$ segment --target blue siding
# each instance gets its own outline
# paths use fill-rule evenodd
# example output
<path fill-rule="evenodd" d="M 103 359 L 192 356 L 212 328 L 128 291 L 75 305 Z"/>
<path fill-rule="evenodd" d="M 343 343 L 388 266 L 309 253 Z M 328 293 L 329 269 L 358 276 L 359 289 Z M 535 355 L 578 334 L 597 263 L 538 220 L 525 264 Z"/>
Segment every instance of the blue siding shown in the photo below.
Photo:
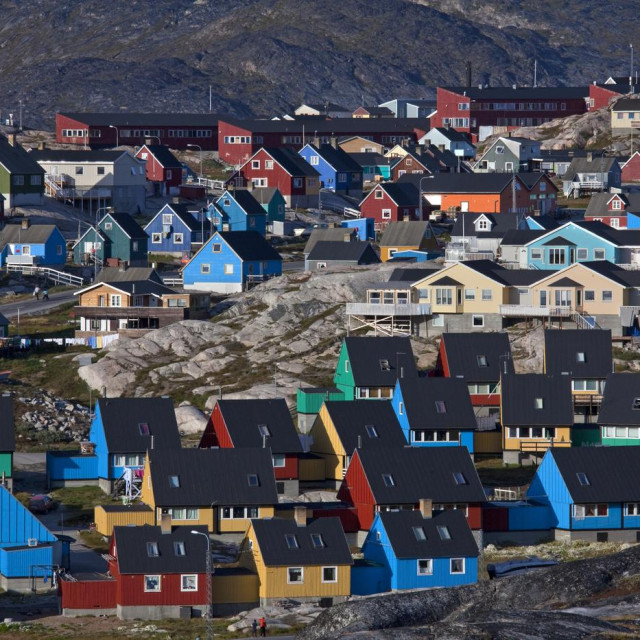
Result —
<path fill-rule="evenodd" d="M 555 462 L 552 451 L 547 451 L 533 479 L 527 492 L 527 498 L 532 501 L 550 505 L 552 513 L 550 515 L 550 523 L 551 528 L 569 529 L 572 500 L 568 490 Z"/>
<path fill-rule="evenodd" d="M 72 456 L 57 452 L 47 452 L 46 460 L 47 476 L 50 480 L 86 480 L 98 478 L 98 456 L 76 455 Z"/>
<path fill-rule="evenodd" d="M 53 542 L 57 540 L 41 522 L 4 487 L 0 487 L 0 542 L 1 546 L 21 545 L 26 544 L 29 538 L 34 538 L 41 542 Z"/>
<path fill-rule="evenodd" d="M 516 504 L 507 506 L 508 512 L 508 531 L 514 531 L 549 530 L 552 526 L 553 513 L 549 505 Z"/>
<path fill-rule="evenodd" d="M 640 229 L 640 215 L 631 212 L 627 212 L 627 229 Z"/>
<path fill-rule="evenodd" d="M 243 283 L 242 261 L 224 241 L 217 231 L 204 246 L 183 269 L 183 281 L 185 285 L 201 282 L 222 283 Z M 225 274 L 225 264 L 233 264 L 233 274 Z M 221 251 L 213 253 L 213 244 L 221 244 Z M 202 264 L 209 265 L 209 274 L 202 273 Z"/>
<path fill-rule="evenodd" d="M 109 455 L 104 428 L 101 416 L 98 402 L 96 402 L 94 416 L 90 427 L 89 440 L 95 444 L 95 455 L 97 459 L 97 477 L 107 479 L 114 476 L 110 475 L 109 462 Z"/>
<path fill-rule="evenodd" d="M 145 231 L 149 237 L 149 251 L 153 253 L 166 253 L 191 252 L 193 243 L 200 243 L 202 235 L 202 228 L 196 231 L 192 231 L 171 209 L 169 205 L 165 205 L 147 225 Z M 163 214 L 172 214 L 172 221 L 168 235 L 164 234 Z M 156 243 L 152 242 L 152 233 L 160 234 L 160 243 Z M 202 225 L 206 238 L 209 221 Z M 182 234 L 182 242 L 176 242 L 175 234 Z"/>
<path fill-rule="evenodd" d="M 341 221 L 341 226 L 347 228 L 357 229 L 358 235 L 358 239 L 362 241 L 375 240 L 374 219 L 372 218 L 361 218 L 359 219 Z"/>
<path fill-rule="evenodd" d="M 259 261 L 245 261 L 243 264 L 243 280 L 246 280 L 248 275 L 268 275 L 266 276 L 282 275 L 281 261 L 267 261 L 263 262 Z"/>
<path fill-rule="evenodd" d="M 24 255 L 24 247 L 28 247 L 29 254 L 35 257 L 40 264 L 47 265 L 64 265 L 66 261 L 66 242 L 62 234 L 56 227 L 52 231 L 47 239 L 44 243 L 17 243 L 13 244 L 13 251 L 8 244 L 3 250 L 0 259 L 0 265 L 4 265 L 7 255 Z"/>
<path fill-rule="evenodd" d="M 573 530 L 589 530 L 618 529 L 622 528 L 622 508 L 620 503 L 608 503 L 608 515 L 604 516 L 586 517 L 579 519 L 572 516 L 572 520 L 571 525 Z"/>
<path fill-rule="evenodd" d="M 32 575 L 39 577 L 46 575 L 50 580 L 51 576 L 51 572 L 43 567 L 34 567 L 34 565 L 44 565 L 51 566 L 53 563 L 53 554 L 54 546 L 50 544 L 45 546 L 14 549 L 8 548 L 0 548 L 0 573 L 9 578 L 16 578 L 29 577 Z"/>
<path fill-rule="evenodd" d="M 351 569 L 351 595 L 371 595 L 381 593 L 389 590 L 389 573 L 387 567 L 377 564 L 355 564 Z"/>
<path fill-rule="evenodd" d="M 391 401 L 392 407 L 400 424 L 407 443 L 411 443 L 410 434 L 410 427 L 406 409 L 403 409 L 402 413 L 400 413 L 400 404 L 401 402 L 404 408 L 404 400 L 402 395 L 400 382 L 397 381 Z"/>
<path fill-rule="evenodd" d="M 217 213 L 223 212 L 223 222 L 229 225 L 228 231 L 258 231 L 263 237 L 266 233 L 266 224 L 267 218 L 266 213 L 258 215 L 248 214 L 235 199 L 232 192 L 225 191 L 216 202 L 219 209 Z"/>
<path fill-rule="evenodd" d="M 636 529 L 636 528 L 640 529 L 640 516 L 624 516 L 623 524 L 624 528 Z"/>

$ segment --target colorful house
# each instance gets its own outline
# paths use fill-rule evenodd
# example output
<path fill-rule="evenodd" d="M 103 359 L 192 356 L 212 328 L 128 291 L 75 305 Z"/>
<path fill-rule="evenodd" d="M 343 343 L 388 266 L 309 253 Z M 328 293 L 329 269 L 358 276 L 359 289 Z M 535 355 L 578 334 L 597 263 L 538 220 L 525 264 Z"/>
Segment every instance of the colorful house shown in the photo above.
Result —
<path fill-rule="evenodd" d="M 423 447 L 466 447 L 470 454 L 474 454 L 474 431 L 476 427 L 476 419 L 465 382 L 457 378 L 416 378 L 398 378 L 391 403 L 407 442 L 412 446 Z"/>
<path fill-rule="evenodd" d="M 607 191 L 613 188 L 620 188 L 622 183 L 622 171 L 616 158 L 596 157 L 592 154 L 587 154 L 587 158 L 574 158 L 566 171 L 562 176 L 563 190 L 565 196 L 575 198 L 595 192 Z"/>
<path fill-rule="evenodd" d="M 261 282 L 272 277 L 282 275 L 282 259 L 280 255 L 258 231 L 246 231 L 216 232 L 194 256 L 182 270 L 184 288 L 225 293 L 241 292 L 249 285 Z"/>
<path fill-rule="evenodd" d="M 0 267 L 9 264 L 31 264 L 41 266 L 47 265 L 57 267 L 66 263 L 66 241 L 59 229 L 54 225 L 43 225 L 37 224 L 31 225 L 29 218 L 22 220 L 20 224 L 6 224 L 0 233 Z"/>
<path fill-rule="evenodd" d="M 391 177 L 391 167 L 395 162 L 395 158 L 388 158 L 377 152 L 349 152 L 350 157 L 359 165 L 363 178 L 363 183 L 377 182 L 383 180 L 389 180 Z"/>
<path fill-rule="evenodd" d="M 426 135 L 419 139 L 419 144 L 428 144 L 433 145 L 440 149 L 449 151 L 466 159 L 473 158 L 476 154 L 476 148 L 470 141 L 468 136 L 450 127 L 433 127 Z"/>
<path fill-rule="evenodd" d="M 424 252 L 434 257 L 441 252 L 439 244 L 429 221 L 405 221 L 403 222 L 391 222 L 384 231 L 380 243 L 381 260 L 385 262 L 392 258 L 397 252 L 411 251 Z"/>
<path fill-rule="evenodd" d="M 343 340 L 334 377 L 334 383 L 338 389 L 342 391 L 346 400 L 361 399 L 391 399 L 398 377 L 415 378 L 418 374 L 409 338 L 393 337 L 348 337 Z"/>
<path fill-rule="evenodd" d="M 634 193 L 613 193 L 605 192 L 603 193 L 596 193 L 591 196 L 584 216 L 584 220 L 589 222 L 593 221 L 597 222 L 601 222 L 615 229 L 621 229 L 634 228 L 635 225 L 629 224 L 629 214 L 640 215 L 640 194 Z M 638 161 L 640 164 L 640 156 L 638 156 Z"/>
<path fill-rule="evenodd" d="M 446 510 L 433 513 L 431 500 L 420 499 L 420 509 L 409 511 L 382 511 L 377 513 L 362 548 L 365 560 L 384 566 L 384 579 L 381 584 L 365 585 L 364 593 L 356 593 L 358 584 L 354 578 L 354 594 L 363 595 L 392 590 L 450 587 L 478 582 L 478 546 L 461 510 Z"/>
<path fill-rule="evenodd" d="M 183 168 L 182 163 L 172 154 L 168 146 L 162 145 L 145 144 L 135 153 L 135 157 L 146 162 L 145 171 L 147 181 L 153 183 L 155 195 L 177 195 L 179 186 L 183 181 Z"/>
<path fill-rule="evenodd" d="M 278 498 L 271 451 L 267 448 L 209 449 L 176 449 L 151 449 L 145 463 L 141 497 L 142 502 L 153 509 L 156 523 L 161 522 L 163 516 L 170 516 L 172 524 L 185 525 L 197 524 L 206 526 L 210 533 L 245 533 L 252 518 L 272 518 Z"/>
<path fill-rule="evenodd" d="M 273 465 L 278 493 L 297 496 L 299 492 L 299 458 L 303 451 L 299 436 L 285 400 L 281 398 L 269 399 L 218 400 L 215 405 L 204 431 L 199 446 L 203 448 L 215 447 L 226 448 L 252 448 L 267 447 L 271 450 Z"/>
<path fill-rule="evenodd" d="M 4 200 L 4 207 L 7 211 L 15 207 L 36 205 L 41 206 L 44 200 L 45 178 L 45 170 L 17 143 L 15 134 L 10 134 L 7 138 L 0 138 L 0 194 Z"/>
<path fill-rule="evenodd" d="M 323 518 L 307 521 L 305 507 L 300 507 L 294 519 L 273 518 L 269 519 L 252 519 L 244 542 L 241 563 L 258 573 L 260 605 L 265 607 L 281 599 L 291 599 L 302 602 L 321 599 L 329 604 L 343 601 L 351 595 L 351 566 L 353 562 L 341 523 L 338 518 Z"/>
<path fill-rule="evenodd" d="M 15 449 L 15 429 L 13 403 L 11 396 L 3 394 L 0 398 L 0 485 L 5 486 L 11 493 L 13 486 L 13 456 Z"/>
<path fill-rule="evenodd" d="M 258 187 L 253 189 L 252 193 L 254 197 L 264 209 L 267 215 L 267 225 L 271 225 L 275 222 L 283 222 L 285 219 L 285 212 L 286 202 L 284 198 L 277 187 Z"/>
<path fill-rule="evenodd" d="M 311 430 L 310 435 L 313 441 L 311 452 L 323 459 L 325 467 L 325 478 L 333 482 L 340 483 L 347 472 L 354 450 L 380 447 L 384 449 L 405 446 L 406 442 L 399 423 L 389 402 L 376 403 L 365 400 L 337 401 L 324 401 Z"/>
<path fill-rule="evenodd" d="M 298 153 L 320 174 L 320 187 L 333 192 L 352 196 L 361 199 L 362 195 L 362 171 L 360 165 L 345 151 L 336 145 L 335 147 L 330 144 L 314 144 L 308 143 Z"/>
<path fill-rule="evenodd" d="M 552 448 L 545 455 L 527 492 L 529 499 L 541 504 L 547 504 L 551 511 L 551 526 L 557 540 L 620 541 L 636 543 L 640 537 L 640 447 L 573 447 L 569 448 Z"/>
<path fill-rule="evenodd" d="M 155 254 L 166 254 L 178 257 L 189 256 L 202 246 L 203 236 L 206 241 L 210 235 L 210 223 L 204 220 L 204 215 L 199 211 L 195 211 L 186 204 L 165 204 L 144 228 L 149 240 L 149 252 Z"/>
<path fill-rule="evenodd" d="M 601 430 L 602 444 L 606 446 L 615 446 L 640 445 L 640 374 L 634 373 L 610 373 L 607 378 L 603 399 L 598 420 Z"/>
<path fill-rule="evenodd" d="M 397 447 L 377 448 L 356 449 L 338 494 L 338 499 L 352 505 L 356 510 L 360 530 L 369 530 L 376 514 L 383 511 L 410 510 L 417 509 L 421 498 L 427 495 L 431 496 L 434 510 L 459 509 L 463 511 L 472 530 L 482 529 L 481 509 L 485 499 L 485 494 L 469 452 L 463 447 Z"/>
<path fill-rule="evenodd" d="M 503 431 L 503 463 L 520 463 L 525 458 L 541 458 L 550 447 L 571 447 L 571 429 L 574 422 L 573 405 L 570 380 L 569 376 L 536 374 L 508 374 L 501 377 L 501 402 L 500 419 Z"/>
<path fill-rule="evenodd" d="M 210 208 L 208 215 L 215 227 L 221 231 L 256 231 L 264 236 L 266 233 L 267 215 L 263 207 L 248 189 L 236 189 L 231 191 L 227 190 L 220 196 Z"/>
<path fill-rule="evenodd" d="M 424 206 L 418 190 L 413 184 L 389 183 L 377 184 L 364 198 L 360 204 L 361 217 L 374 218 L 375 230 L 383 230 L 392 222 L 416 220 L 422 220 L 424 215 Z"/>
<path fill-rule="evenodd" d="M 515 137 L 500 137 L 490 144 L 476 163 L 474 170 L 478 172 L 498 172 L 515 173 L 539 170 L 541 161 L 539 141 L 513 136 Z"/>
<path fill-rule="evenodd" d="M 636 151 L 621 164 L 622 178 L 622 183 L 635 182 L 640 181 L 640 152 Z"/>

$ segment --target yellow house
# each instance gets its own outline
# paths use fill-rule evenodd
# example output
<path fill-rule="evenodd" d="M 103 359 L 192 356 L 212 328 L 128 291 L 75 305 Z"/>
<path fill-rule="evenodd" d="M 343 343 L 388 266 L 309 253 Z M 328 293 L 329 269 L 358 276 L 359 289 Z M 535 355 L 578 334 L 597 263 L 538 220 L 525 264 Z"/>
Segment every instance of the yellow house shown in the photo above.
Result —
<path fill-rule="evenodd" d="M 141 504 L 136 504 L 124 505 L 114 504 L 112 505 L 99 505 L 94 508 L 94 520 L 97 532 L 108 537 L 112 535 L 114 526 L 133 526 L 154 525 L 154 512 L 149 506 Z"/>
<path fill-rule="evenodd" d="M 341 601 L 350 595 L 352 556 L 339 518 L 320 518 L 307 522 L 306 507 L 296 507 L 295 520 L 278 518 L 251 521 L 242 547 L 240 565 L 258 573 L 260 605 L 266 606 L 278 599 L 289 598 L 300 601 L 316 600 L 320 598 L 328 598 L 335 602 Z"/>
<path fill-rule="evenodd" d="M 367 400 L 354 400 L 350 401 L 326 401 L 322 406 L 309 435 L 313 438 L 312 452 L 325 460 L 325 479 L 335 481 L 336 485 L 342 482 L 355 448 L 394 447 L 405 447 L 407 442 L 390 403 Z"/>
<path fill-rule="evenodd" d="M 385 229 L 380 244 L 380 256 L 382 261 L 385 262 L 392 258 L 397 252 L 408 251 L 434 252 L 440 249 L 437 240 L 429 222 L 427 221 L 400 221 L 389 223 Z"/>
<path fill-rule="evenodd" d="M 338 146 L 348 153 L 371 153 L 384 154 L 384 145 L 373 141 L 361 136 L 354 136 L 343 140 L 338 143 Z"/>
<path fill-rule="evenodd" d="M 211 533 L 245 533 L 252 518 L 268 518 L 273 517 L 278 499 L 270 448 L 247 449 L 202 449 L 152 450 L 148 452 L 144 472 L 140 499 L 153 510 L 155 523 L 159 523 L 163 515 L 171 515 L 171 525 L 205 525 Z"/>

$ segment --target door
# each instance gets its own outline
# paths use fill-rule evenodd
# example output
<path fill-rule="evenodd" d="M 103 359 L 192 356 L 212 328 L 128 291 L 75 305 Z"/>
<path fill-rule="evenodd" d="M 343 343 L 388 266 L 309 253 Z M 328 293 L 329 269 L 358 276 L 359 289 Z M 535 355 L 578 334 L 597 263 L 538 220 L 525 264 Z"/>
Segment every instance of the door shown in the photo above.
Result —
<path fill-rule="evenodd" d="M 461 212 L 468 212 L 469 210 L 469 202 L 467 201 L 462 201 L 461 204 Z"/>
<path fill-rule="evenodd" d="M 576 306 L 579 310 L 582 306 L 582 290 L 577 288 L 576 293 Z"/>
<path fill-rule="evenodd" d="M 463 289 L 459 288 L 457 290 L 457 304 L 458 306 L 462 304 L 462 290 Z"/>
<path fill-rule="evenodd" d="M 557 289 L 555 292 L 555 306 L 564 308 L 571 307 L 571 290 L 563 290 Z"/>

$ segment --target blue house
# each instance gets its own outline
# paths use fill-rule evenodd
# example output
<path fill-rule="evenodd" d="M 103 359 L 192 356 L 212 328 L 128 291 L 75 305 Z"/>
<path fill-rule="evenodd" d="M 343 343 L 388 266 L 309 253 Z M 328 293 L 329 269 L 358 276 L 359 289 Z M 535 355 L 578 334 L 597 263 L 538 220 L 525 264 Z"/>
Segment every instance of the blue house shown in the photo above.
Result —
<path fill-rule="evenodd" d="M 234 231 L 232 232 L 216 232 L 182 270 L 184 288 L 223 293 L 241 292 L 249 285 L 282 274 L 282 259 L 280 255 L 258 231 Z"/>
<path fill-rule="evenodd" d="M 23 505 L 4 487 L 0 485 L 0 588 L 9 591 L 30 592 L 34 586 L 40 589 L 47 586 L 52 586 L 52 575 L 55 565 L 62 565 L 62 543 Z"/>
<path fill-rule="evenodd" d="M 422 447 L 465 446 L 472 455 L 474 451 L 474 431 L 477 423 L 466 383 L 463 379 L 453 378 L 420 378 L 412 377 L 398 378 L 391 402 L 409 445 Z"/>
<path fill-rule="evenodd" d="M 358 240 L 364 241 L 375 240 L 374 218 L 360 218 L 341 221 L 341 228 L 357 229 Z"/>
<path fill-rule="evenodd" d="M 266 234 L 267 215 L 264 208 L 256 199 L 248 189 L 238 189 L 232 191 L 226 190 L 209 208 L 209 216 L 216 229 L 220 231 L 256 231 L 262 235 Z"/>
<path fill-rule="evenodd" d="M 565 540 L 618 541 L 637 542 L 640 538 L 640 447 L 613 447 L 587 447 L 553 448 L 547 451 L 528 489 L 527 496 L 530 501 L 548 505 L 551 510 L 551 526 L 556 539 Z"/>
<path fill-rule="evenodd" d="M 127 468 L 137 471 L 136 476 L 141 478 L 147 451 L 151 449 L 181 449 L 180 436 L 172 402 L 169 398 L 99 398 L 95 406 L 95 414 L 90 427 L 89 438 L 90 443 L 84 445 L 84 452 L 47 452 L 47 476 L 51 486 L 96 484 L 110 494 L 114 483 L 120 479 Z"/>
<path fill-rule="evenodd" d="M 285 219 L 285 214 L 286 202 L 280 191 L 277 187 L 255 187 L 252 192 L 255 199 L 261 204 L 267 215 L 267 224 L 269 225 L 276 221 L 283 222 Z"/>
<path fill-rule="evenodd" d="M 341 147 L 334 147 L 330 144 L 322 144 L 318 146 L 308 143 L 298 153 L 320 174 L 321 188 L 356 197 L 359 201 L 362 197 L 362 170 L 360 165 L 347 153 Z"/>
<path fill-rule="evenodd" d="M 51 266 L 64 265 L 66 261 L 66 242 L 64 237 L 55 225 L 31 225 L 29 219 L 25 219 L 19 224 L 7 224 L 0 233 L 0 267 L 12 263 L 46 265 Z"/>
<path fill-rule="evenodd" d="M 384 567 L 383 578 L 376 584 L 361 584 L 356 575 L 352 577 L 352 593 L 362 595 L 383 591 L 456 586 L 475 583 L 478 579 L 478 547 L 462 510 L 448 510 L 432 513 L 431 500 L 420 500 L 420 510 L 381 511 L 376 515 L 362 548 L 364 559 Z M 357 573 L 357 567 L 352 570 Z"/>
<path fill-rule="evenodd" d="M 188 205 L 182 204 L 165 204 L 146 226 L 144 230 L 149 238 L 149 252 L 174 255 L 180 257 L 186 254 L 190 255 L 202 246 L 203 234 L 206 241 L 210 234 L 210 221 L 204 221 L 204 214 L 190 211 Z M 200 219 L 193 213 L 199 213 Z"/>

